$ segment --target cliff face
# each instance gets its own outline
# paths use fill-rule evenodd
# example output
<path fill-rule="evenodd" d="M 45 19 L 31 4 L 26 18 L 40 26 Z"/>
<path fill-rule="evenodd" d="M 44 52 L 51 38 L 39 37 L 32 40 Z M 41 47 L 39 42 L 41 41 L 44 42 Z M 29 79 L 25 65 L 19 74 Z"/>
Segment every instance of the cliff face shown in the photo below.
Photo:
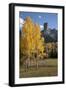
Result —
<path fill-rule="evenodd" d="M 41 33 L 43 38 L 44 36 L 45 42 L 49 43 L 47 42 L 57 42 L 58 40 L 57 41 L 58 37 L 58 31 L 57 30 L 53 30 L 50 29 L 46 30 L 42 30 Z"/>

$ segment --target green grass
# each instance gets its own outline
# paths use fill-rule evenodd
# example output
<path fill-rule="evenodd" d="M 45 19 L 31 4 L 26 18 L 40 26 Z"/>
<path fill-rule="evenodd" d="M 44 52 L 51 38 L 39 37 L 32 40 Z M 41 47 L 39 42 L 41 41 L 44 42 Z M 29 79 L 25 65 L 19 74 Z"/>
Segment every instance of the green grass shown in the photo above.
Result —
<path fill-rule="evenodd" d="M 58 73 L 57 69 L 58 70 L 58 64 L 57 63 L 58 62 L 57 59 L 45 59 L 45 60 L 40 60 L 40 61 L 38 61 L 39 62 L 39 66 L 37 70 L 36 65 L 33 66 L 31 66 L 27 68 L 27 71 L 26 68 L 23 65 L 20 65 L 20 78 L 27 78 L 27 77 L 44 77 L 45 76 L 46 77 L 46 76 L 57 76 Z M 42 62 L 42 63 L 41 62 Z M 41 64 L 40 64 L 41 63 Z"/>

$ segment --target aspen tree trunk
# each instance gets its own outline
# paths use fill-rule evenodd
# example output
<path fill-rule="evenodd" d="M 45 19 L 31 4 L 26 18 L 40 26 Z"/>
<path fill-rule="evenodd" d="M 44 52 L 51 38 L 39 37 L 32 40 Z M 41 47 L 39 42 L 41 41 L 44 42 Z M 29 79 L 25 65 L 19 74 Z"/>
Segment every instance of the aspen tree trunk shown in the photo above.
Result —
<path fill-rule="evenodd" d="M 29 64 L 29 55 L 26 60 L 26 72 L 28 70 Z"/>
<path fill-rule="evenodd" d="M 25 63 L 26 68 L 25 71 L 27 72 L 28 65 L 27 62 L 28 59 L 26 59 L 26 65 Z"/>
<path fill-rule="evenodd" d="M 29 68 L 31 64 L 31 60 L 29 56 L 29 61 L 28 59 L 29 62 L 29 66 L 28 64 Z"/>
<path fill-rule="evenodd" d="M 38 55 L 37 53 L 36 65 L 37 65 L 37 70 L 38 68 Z"/>

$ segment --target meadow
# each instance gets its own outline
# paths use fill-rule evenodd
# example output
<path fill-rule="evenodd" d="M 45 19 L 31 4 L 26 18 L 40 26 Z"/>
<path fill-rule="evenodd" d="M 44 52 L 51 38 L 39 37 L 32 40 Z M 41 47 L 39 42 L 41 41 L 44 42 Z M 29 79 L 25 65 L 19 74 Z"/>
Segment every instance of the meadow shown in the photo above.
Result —
<path fill-rule="evenodd" d="M 33 77 L 44 77 L 53 76 L 57 76 L 58 74 L 58 70 L 57 72 L 58 68 L 58 59 L 56 57 L 55 59 L 49 58 L 51 59 L 39 60 L 38 61 L 38 68 L 36 68 L 36 66 L 33 61 L 31 64 L 32 65 L 28 67 L 26 71 L 26 69 L 24 65 L 20 65 L 20 78 L 24 78 Z"/>

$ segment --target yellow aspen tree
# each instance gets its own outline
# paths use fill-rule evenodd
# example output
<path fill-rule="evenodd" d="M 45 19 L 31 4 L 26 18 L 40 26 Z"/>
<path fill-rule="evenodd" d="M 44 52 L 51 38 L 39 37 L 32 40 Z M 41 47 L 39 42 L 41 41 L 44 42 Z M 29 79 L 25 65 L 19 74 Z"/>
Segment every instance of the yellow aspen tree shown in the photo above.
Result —
<path fill-rule="evenodd" d="M 38 61 L 38 57 L 41 51 L 41 55 L 43 53 L 44 49 L 44 44 L 43 46 L 44 42 L 44 41 L 42 37 L 41 36 L 40 26 L 38 24 L 34 24 L 30 17 L 26 17 L 23 27 L 21 33 L 21 39 L 20 43 L 21 41 L 20 45 L 20 49 L 22 54 L 27 56 L 27 58 L 28 56 L 30 60 L 30 58 L 32 54 L 32 53 L 36 53 L 37 54 L 37 58 L 36 58 Z M 30 62 L 30 61 L 29 60 L 29 62 Z M 38 68 L 38 65 L 37 66 Z"/>
<path fill-rule="evenodd" d="M 35 43 L 35 48 L 37 56 L 36 63 L 37 61 L 37 69 L 38 67 L 38 60 L 41 53 L 42 56 L 44 49 L 44 40 L 41 36 L 40 26 L 37 24 L 36 23 L 34 27 L 35 27 L 34 39 Z"/>
<path fill-rule="evenodd" d="M 33 49 L 34 51 L 34 46 L 33 33 L 34 25 L 30 17 L 26 17 L 25 22 L 22 29 L 21 34 L 21 50 L 22 54 L 28 57 L 29 59 L 28 63 L 29 62 L 30 64 L 30 59 Z M 28 60 L 28 59 L 27 58 L 27 60 Z"/>

